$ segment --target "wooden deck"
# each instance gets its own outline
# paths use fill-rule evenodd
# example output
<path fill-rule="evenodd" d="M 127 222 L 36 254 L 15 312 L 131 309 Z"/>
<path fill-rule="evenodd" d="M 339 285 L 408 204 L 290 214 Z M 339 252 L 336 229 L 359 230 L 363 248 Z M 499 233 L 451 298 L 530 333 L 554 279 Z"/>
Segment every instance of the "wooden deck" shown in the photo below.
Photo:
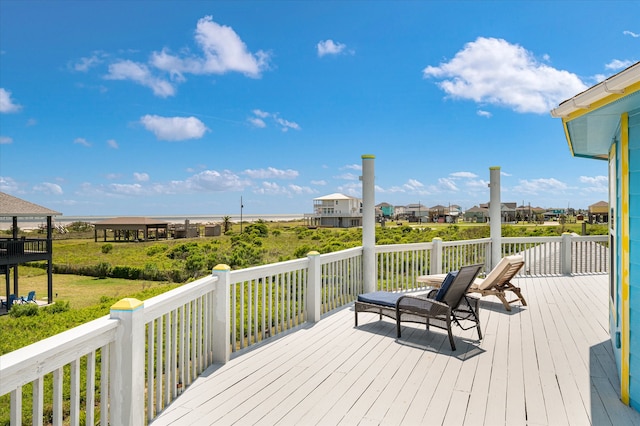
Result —
<path fill-rule="evenodd" d="M 404 326 L 401 340 L 395 339 L 395 323 L 368 313 L 360 314 L 360 327 L 354 328 L 353 304 L 327 315 L 317 324 L 300 327 L 279 338 L 237 354 L 227 365 L 213 365 L 154 421 L 152 425 L 339 425 L 403 424 L 408 425 L 640 425 L 640 414 L 620 402 L 618 378 L 608 333 L 608 275 L 585 275 L 569 277 L 521 278 L 517 280 L 528 303 L 525 307 L 513 306 L 513 312 L 507 312 L 496 298 L 485 298 L 481 303 L 481 316 L 484 339 L 479 343 L 474 330 L 456 330 L 458 351 L 452 352 L 443 330 L 426 331 L 411 324 Z"/>

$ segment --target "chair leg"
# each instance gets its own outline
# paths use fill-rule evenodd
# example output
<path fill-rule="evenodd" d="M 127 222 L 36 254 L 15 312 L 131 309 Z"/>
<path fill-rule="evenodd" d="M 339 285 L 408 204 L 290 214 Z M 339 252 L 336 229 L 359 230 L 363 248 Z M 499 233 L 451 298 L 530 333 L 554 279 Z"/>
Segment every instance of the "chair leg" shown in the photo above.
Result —
<path fill-rule="evenodd" d="M 509 303 L 506 298 L 504 293 L 499 293 L 495 295 L 500 299 L 500 300 L 503 304 L 505 308 L 507 311 L 511 311 L 511 307 Z"/>
<path fill-rule="evenodd" d="M 451 347 L 452 351 L 456 351 L 456 347 L 455 345 L 453 336 L 452 331 L 450 325 L 447 331 L 448 331 L 448 334 L 449 340 Z"/>

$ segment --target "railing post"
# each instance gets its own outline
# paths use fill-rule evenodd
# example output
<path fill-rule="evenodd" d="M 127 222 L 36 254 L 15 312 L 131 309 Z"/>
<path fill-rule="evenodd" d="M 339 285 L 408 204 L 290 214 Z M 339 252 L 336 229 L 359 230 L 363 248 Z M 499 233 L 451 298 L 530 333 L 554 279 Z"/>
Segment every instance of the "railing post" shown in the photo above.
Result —
<path fill-rule="evenodd" d="M 567 275 L 571 275 L 572 271 L 572 234 L 566 232 L 562 234 L 562 238 L 561 251 L 562 249 L 561 258 L 561 266 L 562 274 Z"/>
<path fill-rule="evenodd" d="M 490 167 L 490 204 L 489 208 L 490 218 L 490 235 L 492 243 L 491 248 L 491 269 L 495 268 L 502 257 L 501 252 L 502 245 L 501 242 L 501 228 L 502 224 L 501 211 L 501 207 L 500 166 Z"/>
<path fill-rule="evenodd" d="M 144 302 L 133 298 L 124 298 L 110 307 L 110 318 L 119 320 L 119 325 L 116 329 L 115 342 L 112 344 L 109 357 L 110 361 L 109 373 L 110 424 L 117 426 L 139 425 L 144 423 L 144 383 L 145 367 L 144 363 L 145 345 Z"/>
<path fill-rule="evenodd" d="M 306 293 L 306 299 L 307 321 L 311 323 L 319 322 L 321 313 L 321 288 L 322 284 L 321 273 L 320 254 L 316 251 L 312 251 L 308 253 L 309 264 L 309 268 Z"/>
<path fill-rule="evenodd" d="M 213 323 L 213 362 L 223 364 L 229 361 L 231 352 L 230 317 L 230 266 L 223 264 L 219 264 L 214 267 L 212 271 L 212 275 L 218 277 L 213 294 L 213 314 L 214 318 Z"/>
<path fill-rule="evenodd" d="M 432 241 L 433 245 L 431 253 L 431 269 L 430 274 L 442 274 L 443 256 L 443 241 L 440 237 L 435 237 Z"/>
<path fill-rule="evenodd" d="M 372 155 L 362 155 L 362 193 L 363 197 L 362 202 L 362 217 L 363 273 L 364 289 L 365 293 L 372 292 L 376 290 L 378 286 L 376 268 L 375 245 L 375 185 L 374 162 L 375 157 Z"/>

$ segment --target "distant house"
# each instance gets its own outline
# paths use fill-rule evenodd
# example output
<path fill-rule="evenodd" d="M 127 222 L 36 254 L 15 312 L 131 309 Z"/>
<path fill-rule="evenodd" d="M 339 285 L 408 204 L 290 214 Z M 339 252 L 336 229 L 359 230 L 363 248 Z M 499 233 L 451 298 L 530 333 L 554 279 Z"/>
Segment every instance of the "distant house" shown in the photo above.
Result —
<path fill-rule="evenodd" d="M 341 228 L 357 227 L 362 226 L 362 201 L 358 198 L 349 196 L 339 193 L 335 193 L 313 199 L 313 213 L 304 215 L 306 221 L 308 226 L 334 227 Z"/>
<path fill-rule="evenodd" d="M 608 163 L 609 177 L 608 226 L 609 230 L 610 290 L 608 297 L 610 309 L 609 324 L 610 338 L 620 379 L 620 394 L 622 402 L 640 411 L 640 231 L 640 196 L 640 102 L 640 61 L 635 64 L 565 101 L 551 112 L 551 116 L 562 119 L 562 128 L 573 156 L 600 160 Z M 604 203 L 597 203 L 596 209 L 604 209 Z"/>
<path fill-rule="evenodd" d="M 464 212 L 464 220 L 468 222 L 480 223 L 484 223 L 488 221 L 489 213 L 488 208 L 480 207 L 474 205 L 472 208 L 468 209 Z"/>
<path fill-rule="evenodd" d="M 501 222 L 504 223 L 514 222 L 517 220 L 516 211 L 517 203 L 513 202 L 506 202 L 501 204 Z M 489 212 L 490 203 L 483 203 L 485 204 L 480 204 L 480 208 L 486 208 Z M 489 217 L 487 213 L 486 219 L 487 217 L 487 221 Z"/>
<path fill-rule="evenodd" d="M 609 203 L 605 201 L 600 201 L 593 204 L 588 207 L 589 217 L 589 223 L 604 223 L 608 222 L 609 214 Z"/>
<path fill-rule="evenodd" d="M 22 295 L 19 288 L 19 276 L 18 271 L 19 265 L 36 261 L 47 261 L 47 303 L 53 303 L 53 266 L 52 257 L 53 245 L 52 241 L 53 217 L 61 215 L 61 213 L 18 198 L 0 191 L 0 219 L 11 219 L 11 236 L 0 238 L 0 275 L 5 275 L 5 286 L 6 300 L 11 295 L 18 297 Z M 46 218 L 47 222 L 46 229 L 46 238 L 20 237 L 18 233 L 19 229 L 19 220 L 31 220 L 35 218 Z M 13 289 L 11 289 L 11 274 L 13 270 Z"/>
<path fill-rule="evenodd" d="M 412 203 L 414 204 L 409 204 L 404 207 L 404 217 L 410 221 L 421 222 L 425 222 L 429 221 L 429 207 L 425 206 L 420 203 Z"/>
<path fill-rule="evenodd" d="M 376 207 L 376 211 L 378 211 L 380 216 L 386 218 L 392 218 L 394 215 L 394 206 L 388 203 L 384 202 L 374 206 Z"/>

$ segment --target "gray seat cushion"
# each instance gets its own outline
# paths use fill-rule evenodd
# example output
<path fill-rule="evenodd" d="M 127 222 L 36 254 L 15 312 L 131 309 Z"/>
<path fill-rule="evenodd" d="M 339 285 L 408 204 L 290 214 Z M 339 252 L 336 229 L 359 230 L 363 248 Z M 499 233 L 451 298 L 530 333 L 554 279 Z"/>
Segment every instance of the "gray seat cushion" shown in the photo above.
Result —
<path fill-rule="evenodd" d="M 400 293 L 395 293 L 382 291 L 373 292 L 359 295 L 357 299 L 360 302 L 391 307 L 395 307 L 397 300 L 404 294 Z"/>

